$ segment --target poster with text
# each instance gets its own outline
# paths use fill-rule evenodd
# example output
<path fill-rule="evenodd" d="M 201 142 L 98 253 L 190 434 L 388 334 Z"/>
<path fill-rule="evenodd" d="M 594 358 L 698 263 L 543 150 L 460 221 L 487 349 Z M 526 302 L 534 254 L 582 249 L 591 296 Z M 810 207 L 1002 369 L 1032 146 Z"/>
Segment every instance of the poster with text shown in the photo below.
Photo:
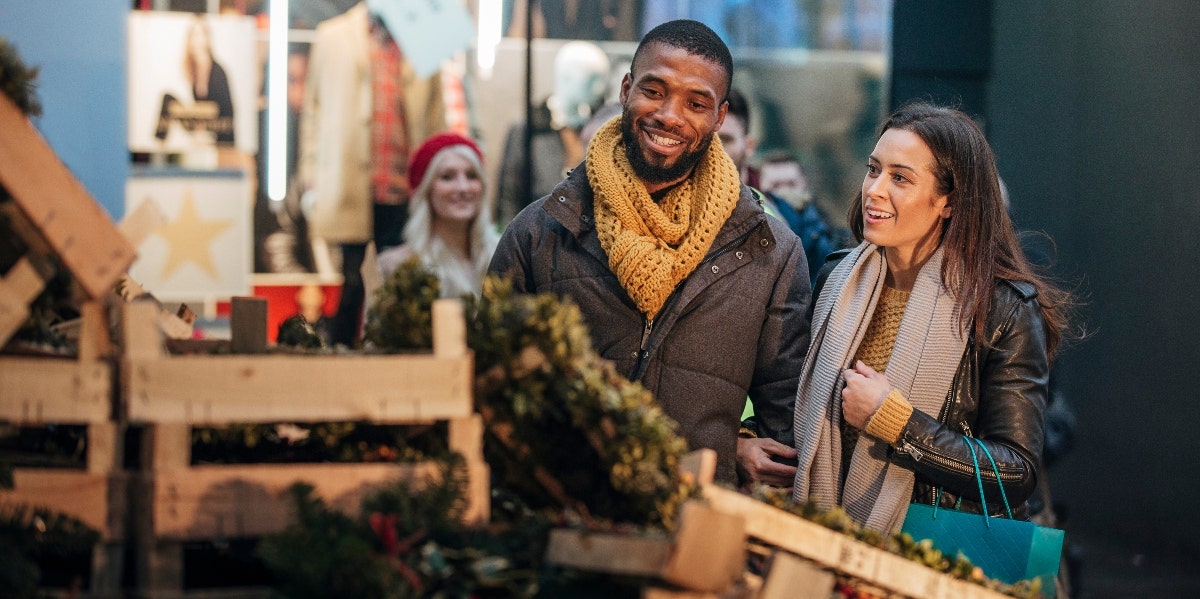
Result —
<path fill-rule="evenodd" d="M 257 34 L 254 17 L 166 12 L 133 11 L 129 16 L 129 126 L 128 143 L 132 152 L 181 153 L 217 146 L 232 146 L 246 153 L 256 153 L 258 144 L 258 99 L 262 80 L 256 44 Z"/>

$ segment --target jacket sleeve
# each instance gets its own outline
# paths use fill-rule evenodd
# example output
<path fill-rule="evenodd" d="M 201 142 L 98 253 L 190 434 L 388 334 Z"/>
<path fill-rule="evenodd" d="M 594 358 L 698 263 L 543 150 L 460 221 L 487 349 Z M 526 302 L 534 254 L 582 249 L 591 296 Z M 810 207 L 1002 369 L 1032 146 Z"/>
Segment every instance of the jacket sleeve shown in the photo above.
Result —
<path fill-rule="evenodd" d="M 995 307 L 1004 310 L 1000 326 L 987 328 L 993 332 L 989 345 L 976 348 L 981 358 L 977 362 L 970 359 L 972 351 L 968 351 L 957 376 L 955 388 L 959 397 L 976 389 L 978 404 L 973 424 L 957 417 L 947 425 L 917 410 L 912 414 L 901 436 L 895 461 L 914 470 L 920 478 L 951 493 L 977 501 L 979 496 L 971 454 L 962 436 L 966 434 L 981 440 L 996 462 L 1008 503 L 1015 509 L 1028 499 L 1037 485 L 1037 465 L 1043 442 L 1043 427 L 1049 368 L 1044 328 L 1039 304 L 1034 297 L 1022 297 Z M 992 512 L 1001 509 L 1000 493 L 992 466 L 984 453 L 976 449 L 986 499 Z"/>
<path fill-rule="evenodd" d="M 811 288 L 802 244 L 793 236 L 788 237 L 794 240 L 776 282 L 760 333 L 756 366 L 749 393 L 754 409 L 753 427 L 758 436 L 769 437 L 789 446 L 793 444 L 793 412 L 800 373 L 808 347 L 810 330 L 808 314 L 811 297 Z"/>
<path fill-rule="evenodd" d="M 536 242 L 532 234 L 534 228 L 528 222 L 536 215 L 532 204 L 507 226 L 499 241 L 488 267 L 488 274 L 494 274 L 512 281 L 514 293 L 533 293 L 537 291 L 531 267 L 531 252 Z"/>

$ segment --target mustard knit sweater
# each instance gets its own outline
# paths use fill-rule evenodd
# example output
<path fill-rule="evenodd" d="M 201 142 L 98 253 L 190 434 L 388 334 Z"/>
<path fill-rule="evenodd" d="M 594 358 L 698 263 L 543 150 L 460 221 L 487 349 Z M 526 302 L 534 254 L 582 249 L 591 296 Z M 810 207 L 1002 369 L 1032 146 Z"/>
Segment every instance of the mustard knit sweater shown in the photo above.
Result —
<path fill-rule="evenodd" d="M 882 291 L 874 313 L 855 356 L 855 361 L 860 360 L 878 372 L 885 373 L 891 356 L 910 294 L 885 286 Z M 865 431 L 872 436 L 893 444 L 897 442 L 913 410 L 912 406 L 898 390 L 892 389 L 881 406 L 868 421 Z M 842 421 L 843 467 L 847 467 L 860 431 Z"/>

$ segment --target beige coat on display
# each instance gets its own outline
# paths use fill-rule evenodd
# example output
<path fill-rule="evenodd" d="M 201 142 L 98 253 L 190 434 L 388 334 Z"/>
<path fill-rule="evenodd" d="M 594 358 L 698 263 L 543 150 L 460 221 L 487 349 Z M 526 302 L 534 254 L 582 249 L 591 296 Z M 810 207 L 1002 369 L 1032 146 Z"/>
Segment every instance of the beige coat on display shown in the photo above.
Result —
<path fill-rule="evenodd" d="M 343 14 L 323 22 L 317 27 L 311 53 L 301 121 L 300 174 L 302 185 L 312 194 L 308 214 L 311 236 L 329 243 L 364 243 L 372 240 L 371 145 L 371 117 L 373 105 L 373 83 L 371 75 L 369 14 L 365 3 L 359 3 Z M 440 75 L 419 79 L 406 61 L 402 73 L 409 148 L 414 148 L 429 135 L 445 128 L 445 112 Z"/>

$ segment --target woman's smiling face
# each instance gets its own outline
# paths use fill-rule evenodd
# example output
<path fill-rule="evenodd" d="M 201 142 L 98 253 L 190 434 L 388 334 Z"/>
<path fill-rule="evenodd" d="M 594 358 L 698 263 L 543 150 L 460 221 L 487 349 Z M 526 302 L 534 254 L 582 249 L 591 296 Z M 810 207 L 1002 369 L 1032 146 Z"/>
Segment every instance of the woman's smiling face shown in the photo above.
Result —
<path fill-rule="evenodd" d="M 434 219 L 458 222 L 468 222 L 478 214 L 482 201 L 483 182 L 474 165 L 458 151 L 448 148 L 437 159 L 437 167 L 433 174 L 433 180 L 429 191 L 430 205 Z"/>
<path fill-rule="evenodd" d="M 939 192 L 939 181 L 933 170 L 936 162 L 933 154 L 925 142 L 913 132 L 901 129 L 888 129 L 880 137 L 870 157 L 862 186 L 863 234 L 865 240 L 889 249 L 889 255 L 900 257 L 910 263 L 921 263 L 935 251 L 940 240 L 943 220 L 949 217 L 951 210 L 948 204 L 948 195 Z"/>

